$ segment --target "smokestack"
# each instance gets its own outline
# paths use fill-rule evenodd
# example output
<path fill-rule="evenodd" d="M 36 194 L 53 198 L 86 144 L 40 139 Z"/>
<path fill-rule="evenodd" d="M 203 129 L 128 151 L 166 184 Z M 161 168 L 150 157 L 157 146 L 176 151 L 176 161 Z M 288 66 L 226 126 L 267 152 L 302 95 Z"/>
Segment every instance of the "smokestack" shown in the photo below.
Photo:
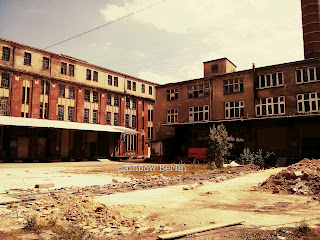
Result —
<path fill-rule="evenodd" d="M 303 31 L 304 51 L 304 55 L 305 59 L 314 58 L 320 58 L 320 0 L 301 0 L 302 22 Z"/>

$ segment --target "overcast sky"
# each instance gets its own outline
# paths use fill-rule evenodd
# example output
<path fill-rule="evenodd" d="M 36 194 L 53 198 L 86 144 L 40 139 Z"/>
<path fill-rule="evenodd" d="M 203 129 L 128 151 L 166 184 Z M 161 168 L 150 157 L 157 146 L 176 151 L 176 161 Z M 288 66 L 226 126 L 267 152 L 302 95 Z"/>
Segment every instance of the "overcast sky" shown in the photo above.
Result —
<path fill-rule="evenodd" d="M 57 53 L 61 53 L 87 61 L 91 63 L 128 74 L 161 84 L 203 77 L 203 62 L 219 58 L 226 57 L 236 65 L 238 70 L 250 69 L 253 63 L 258 67 L 303 59 L 303 47 L 300 0 L 166 0 L 160 4 L 102 28 L 47 50 Z M 159 2 L 163 0 L 10 0 L 0 0 L 0 37 L 42 49 L 63 40 Z"/>

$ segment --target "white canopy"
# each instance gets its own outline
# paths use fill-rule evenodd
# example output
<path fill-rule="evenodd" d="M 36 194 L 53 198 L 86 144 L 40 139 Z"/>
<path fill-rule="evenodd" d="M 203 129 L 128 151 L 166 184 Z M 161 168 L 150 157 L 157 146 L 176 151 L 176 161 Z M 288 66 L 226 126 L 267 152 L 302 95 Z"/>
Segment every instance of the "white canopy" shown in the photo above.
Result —
<path fill-rule="evenodd" d="M 74 122 L 63 121 L 53 120 L 42 119 L 26 118 L 18 117 L 4 116 L 0 116 L 0 125 L 9 126 L 23 126 L 27 127 L 46 128 L 66 129 L 73 130 L 79 130 L 94 131 L 113 132 L 117 132 L 131 134 L 139 134 L 139 132 L 125 127 L 108 125 L 94 124 Z"/>

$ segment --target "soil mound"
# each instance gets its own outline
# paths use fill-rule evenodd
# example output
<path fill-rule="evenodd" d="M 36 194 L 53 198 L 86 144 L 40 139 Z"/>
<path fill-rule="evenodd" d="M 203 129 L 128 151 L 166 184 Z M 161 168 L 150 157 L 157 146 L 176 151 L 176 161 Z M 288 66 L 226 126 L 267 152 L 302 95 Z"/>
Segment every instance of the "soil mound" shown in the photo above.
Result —
<path fill-rule="evenodd" d="M 320 160 L 312 159 L 305 159 L 301 161 L 288 167 L 284 170 L 275 175 L 272 175 L 265 181 L 258 186 L 258 189 L 263 190 L 269 190 L 275 193 L 293 194 L 304 195 L 320 195 Z"/>

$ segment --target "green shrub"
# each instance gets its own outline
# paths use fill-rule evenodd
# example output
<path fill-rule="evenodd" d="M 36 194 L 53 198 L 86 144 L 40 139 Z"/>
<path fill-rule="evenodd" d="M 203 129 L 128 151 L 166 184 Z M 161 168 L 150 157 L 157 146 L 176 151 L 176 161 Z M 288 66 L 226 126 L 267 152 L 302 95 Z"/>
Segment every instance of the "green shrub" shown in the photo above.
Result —
<path fill-rule="evenodd" d="M 217 126 L 217 129 L 214 124 L 213 126 L 210 130 L 209 139 L 209 146 L 207 152 L 208 160 L 210 163 L 213 162 L 215 163 L 216 167 L 220 168 L 223 167 L 224 159 L 228 154 L 228 150 L 233 147 L 231 143 L 229 143 L 230 139 L 226 130 L 225 126 L 222 124 Z"/>

